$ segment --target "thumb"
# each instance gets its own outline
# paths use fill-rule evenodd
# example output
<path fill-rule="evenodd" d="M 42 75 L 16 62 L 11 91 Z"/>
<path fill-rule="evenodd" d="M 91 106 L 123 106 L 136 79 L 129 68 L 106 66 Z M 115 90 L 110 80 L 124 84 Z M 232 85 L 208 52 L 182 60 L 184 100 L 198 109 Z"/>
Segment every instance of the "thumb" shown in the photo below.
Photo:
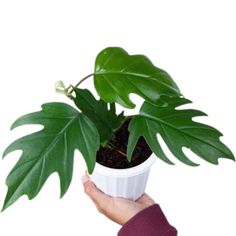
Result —
<path fill-rule="evenodd" d="M 87 194 L 99 209 L 104 209 L 106 205 L 110 203 L 111 199 L 111 197 L 107 195 L 100 191 L 90 179 L 88 175 L 84 175 L 83 177 L 82 175 L 82 181 L 85 193 Z"/>

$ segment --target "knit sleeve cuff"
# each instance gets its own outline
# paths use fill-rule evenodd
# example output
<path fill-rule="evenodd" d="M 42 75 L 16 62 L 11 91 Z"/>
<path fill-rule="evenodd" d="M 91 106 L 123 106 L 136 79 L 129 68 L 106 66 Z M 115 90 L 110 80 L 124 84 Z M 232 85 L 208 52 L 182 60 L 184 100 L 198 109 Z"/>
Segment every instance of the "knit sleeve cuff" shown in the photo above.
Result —
<path fill-rule="evenodd" d="M 177 232 L 175 228 L 169 224 L 166 218 L 159 205 L 158 204 L 154 204 L 138 213 L 125 224 L 123 226 L 118 233 L 118 236 L 172 236 L 176 236 Z"/>

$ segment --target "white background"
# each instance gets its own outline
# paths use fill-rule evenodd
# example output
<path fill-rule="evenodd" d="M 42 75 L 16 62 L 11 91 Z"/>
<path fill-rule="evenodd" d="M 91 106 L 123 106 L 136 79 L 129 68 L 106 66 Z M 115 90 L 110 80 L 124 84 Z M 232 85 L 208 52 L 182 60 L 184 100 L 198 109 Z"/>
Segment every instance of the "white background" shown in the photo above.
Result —
<path fill-rule="evenodd" d="M 108 46 L 119 46 L 125 48 L 130 54 L 145 54 L 158 66 L 168 71 L 177 83 L 185 96 L 195 102 L 190 106 L 204 111 L 210 116 L 197 119 L 214 126 L 224 133 L 222 139 L 236 154 L 235 141 L 235 97 L 236 27 L 236 8 L 233 1 L 224 0 L 220 1 L 182 1 L 136 1 L 107 1 L 103 0 L 95 1 L 53 1 L 49 0 L 33 1 L 9 1 L 0 0 L 0 153 L 13 140 L 37 129 L 30 127 L 23 127 L 10 132 L 9 127 L 14 120 L 23 114 L 39 110 L 42 103 L 56 101 L 70 102 L 67 98 L 54 93 L 54 82 L 61 79 L 67 84 L 75 84 L 79 79 L 93 71 L 94 60 L 99 51 Z M 190 158 L 202 165 L 196 168 L 186 166 L 178 161 L 167 151 L 171 159 L 175 161 L 176 166 L 170 166 L 158 160 L 153 167 L 146 191 L 160 204 L 168 219 L 179 231 L 179 236 L 209 236 L 236 235 L 236 164 L 228 159 L 220 159 L 220 166 L 210 165 L 187 151 Z M 111 236 L 116 234 L 120 226 L 110 221 L 98 213 L 93 205 L 83 192 L 80 180 L 86 166 L 78 151 L 75 156 L 73 181 L 64 199 L 59 199 L 59 183 L 56 173 L 50 177 L 40 193 L 34 200 L 30 201 L 24 196 L 0 215 L 0 235 L 6 236 L 21 235 L 28 236 L 55 235 L 59 236 L 96 235 Z M 2 204 L 6 193 L 5 178 L 21 154 L 19 150 L 7 156 L 0 164 L 0 203 Z M 92 79 L 83 85 L 93 89 Z"/>

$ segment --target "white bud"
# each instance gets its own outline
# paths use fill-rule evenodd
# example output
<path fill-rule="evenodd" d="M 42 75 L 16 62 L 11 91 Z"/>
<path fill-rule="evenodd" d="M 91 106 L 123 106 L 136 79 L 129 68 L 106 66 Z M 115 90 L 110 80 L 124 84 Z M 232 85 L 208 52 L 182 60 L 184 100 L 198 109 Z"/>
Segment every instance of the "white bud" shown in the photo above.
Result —
<path fill-rule="evenodd" d="M 57 81 L 55 84 L 55 88 L 56 92 L 60 94 L 69 95 L 69 94 L 63 82 L 64 81 Z"/>

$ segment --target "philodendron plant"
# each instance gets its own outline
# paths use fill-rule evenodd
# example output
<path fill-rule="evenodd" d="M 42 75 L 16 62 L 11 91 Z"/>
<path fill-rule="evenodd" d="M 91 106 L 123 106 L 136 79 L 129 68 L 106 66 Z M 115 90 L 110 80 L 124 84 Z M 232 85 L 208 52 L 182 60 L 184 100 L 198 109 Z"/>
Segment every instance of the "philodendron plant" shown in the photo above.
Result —
<path fill-rule="evenodd" d="M 116 114 L 116 103 L 128 109 L 133 109 L 136 105 L 129 98 L 130 92 L 142 97 L 144 101 L 138 114 L 132 115 L 128 128 L 129 134 L 126 154 L 129 162 L 138 140 L 142 135 L 155 155 L 168 164 L 174 164 L 163 151 L 158 141 L 157 134 L 161 136 L 170 150 L 177 159 L 186 164 L 192 166 L 198 166 L 184 154 L 182 148 L 186 147 L 203 159 L 213 164 L 218 164 L 218 158 L 226 158 L 234 160 L 232 152 L 219 139 L 222 134 L 214 128 L 208 125 L 193 121 L 192 117 L 203 116 L 207 115 L 199 110 L 177 108 L 182 105 L 191 103 L 189 99 L 184 98 L 176 84 L 167 72 L 153 65 L 149 59 L 142 55 L 130 55 L 121 48 L 106 48 L 98 54 L 95 63 L 94 73 L 87 76 L 74 86 L 65 87 L 62 81 L 57 83 L 57 91 L 66 94 L 74 103 L 76 108 L 64 103 L 55 102 L 43 104 L 41 111 L 36 112 L 25 115 L 16 120 L 10 128 L 13 129 L 22 125 L 33 124 L 43 125 L 44 129 L 18 139 L 8 146 L 4 152 L 3 157 L 14 150 L 22 150 L 22 155 L 7 177 L 6 183 L 8 187 L 8 191 L 4 201 L 3 210 L 12 204 L 25 193 L 30 200 L 37 195 L 47 179 L 52 173 L 57 172 L 60 180 L 61 197 L 65 194 L 71 182 L 72 177 L 74 152 L 77 148 L 81 152 L 90 174 L 94 171 L 96 160 L 96 154 L 101 146 L 106 147 L 113 133 L 120 128 L 126 119 L 124 113 Z M 80 83 L 89 77 L 93 77 L 95 88 L 101 100 L 96 99 L 89 90 L 79 88 Z"/>

